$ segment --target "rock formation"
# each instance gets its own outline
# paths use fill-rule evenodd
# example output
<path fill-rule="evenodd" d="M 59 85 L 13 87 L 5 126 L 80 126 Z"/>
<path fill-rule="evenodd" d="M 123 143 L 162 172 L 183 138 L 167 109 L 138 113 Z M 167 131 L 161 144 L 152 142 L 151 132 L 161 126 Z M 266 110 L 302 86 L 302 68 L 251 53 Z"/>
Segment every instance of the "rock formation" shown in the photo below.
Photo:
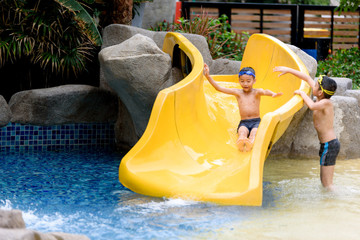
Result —
<path fill-rule="evenodd" d="M 43 233 L 38 232 L 30 229 L 26 229 L 25 223 L 22 216 L 22 212 L 19 210 L 6 210 L 0 209 L 0 239 L 5 240 L 48 240 L 90 240 L 89 238 L 83 235 L 62 233 L 61 232 Z"/>
<path fill-rule="evenodd" d="M 117 115 L 117 96 L 113 93 L 107 90 L 85 85 L 63 85 L 57 87 L 42 89 L 36 89 L 19 92 L 13 95 L 9 101 L 9 105 L 12 113 L 11 122 L 35 125 L 55 125 L 69 123 L 102 122 L 115 122 Z"/>

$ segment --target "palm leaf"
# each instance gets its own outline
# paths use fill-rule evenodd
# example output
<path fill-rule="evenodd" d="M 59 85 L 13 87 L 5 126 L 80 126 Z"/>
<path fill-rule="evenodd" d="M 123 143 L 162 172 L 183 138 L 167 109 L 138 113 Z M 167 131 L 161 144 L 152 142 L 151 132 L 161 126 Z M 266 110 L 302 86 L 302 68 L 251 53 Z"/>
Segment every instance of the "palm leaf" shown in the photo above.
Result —
<path fill-rule="evenodd" d="M 84 28 L 85 32 L 89 31 L 88 34 L 91 41 L 95 44 L 99 46 L 102 44 L 102 40 L 101 35 L 98 30 L 96 24 L 93 19 L 87 11 L 82 7 L 80 3 L 74 0 L 54 0 L 58 3 L 70 11 L 74 13 L 77 20 L 83 23 L 85 23 L 85 26 L 82 24 L 79 25 Z"/>

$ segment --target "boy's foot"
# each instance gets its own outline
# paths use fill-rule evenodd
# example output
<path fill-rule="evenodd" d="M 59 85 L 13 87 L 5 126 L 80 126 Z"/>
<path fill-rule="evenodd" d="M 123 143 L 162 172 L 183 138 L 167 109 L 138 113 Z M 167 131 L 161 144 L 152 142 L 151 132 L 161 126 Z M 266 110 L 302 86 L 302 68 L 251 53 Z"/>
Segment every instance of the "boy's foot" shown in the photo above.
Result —
<path fill-rule="evenodd" d="M 253 147 L 253 143 L 248 139 L 244 139 L 244 142 L 246 149 L 247 152 L 251 151 L 252 147 Z"/>
<path fill-rule="evenodd" d="M 246 139 L 238 139 L 236 143 L 240 151 L 244 151 L 244 146 L 245 148 L 244 140 Z"/>

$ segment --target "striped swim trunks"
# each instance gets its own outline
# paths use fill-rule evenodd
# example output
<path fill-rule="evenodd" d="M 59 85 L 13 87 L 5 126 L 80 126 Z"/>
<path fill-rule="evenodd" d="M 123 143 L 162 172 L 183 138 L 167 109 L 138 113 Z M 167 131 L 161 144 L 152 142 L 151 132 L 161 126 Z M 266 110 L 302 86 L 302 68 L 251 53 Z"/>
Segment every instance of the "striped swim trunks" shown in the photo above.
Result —
<path fill-rule="evenodd" d="M 340 148 L 340 142 L 337 140 L 339 139 L 335 139 L 325 143 L 320 143 L 320 148 L 319 152 L 320 160 L 320 165 L 323 166 L 331 166 L 335 165 L 337 156 L 339 152 Z"/>

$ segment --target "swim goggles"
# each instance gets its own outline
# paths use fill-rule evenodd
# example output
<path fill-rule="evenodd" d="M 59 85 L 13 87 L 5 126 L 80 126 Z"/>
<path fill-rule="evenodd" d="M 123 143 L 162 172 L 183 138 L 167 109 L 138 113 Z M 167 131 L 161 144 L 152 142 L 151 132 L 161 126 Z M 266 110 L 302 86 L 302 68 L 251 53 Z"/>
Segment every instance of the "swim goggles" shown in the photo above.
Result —
<path fill-rule="evenodd" d="M 239 77 L 245 74 L 248 75 L 253 76 L 255 79 L 255 74 L 253 72 L 249 71 L 240 71 L 238 75 Z"/>
<path fill-rule="evenodd" d="M 323 77 L 326 75 L 320 75 L 319 79 L 318 80 L 319 85 L 322 91 L 331 96 L 334 95 L 335 92 L 334 91 L 330 91 L 323 88 L 322 83 Z"/>

